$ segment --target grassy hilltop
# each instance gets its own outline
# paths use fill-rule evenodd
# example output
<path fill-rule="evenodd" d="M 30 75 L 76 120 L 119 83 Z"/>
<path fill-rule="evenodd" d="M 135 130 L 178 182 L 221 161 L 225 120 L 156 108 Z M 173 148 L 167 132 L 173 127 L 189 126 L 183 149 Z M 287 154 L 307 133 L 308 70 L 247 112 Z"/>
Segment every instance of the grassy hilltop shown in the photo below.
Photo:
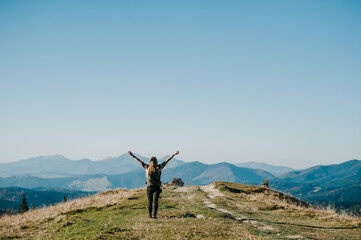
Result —
<path fill-rule="evenodd" d="M 160 206 L 158 219 L 147 219 L 147 201 L 144 189 L 134 190 L 117 189 L 97 194 L 91 197 L 66 202 L 57 205 L 31 211 L 21 215 L 0 217 L 0 239 L 146 239 L 360 239 L 361 233 L 361 219 L 338 215 L 332 211 L 322 211 L 309 208 L 302 202 L 290 196 L 265 188 L 253 186 L 223 182 L 216 182 L 207 186 L 190 186 L 184 187 L 164 186 Z"/>

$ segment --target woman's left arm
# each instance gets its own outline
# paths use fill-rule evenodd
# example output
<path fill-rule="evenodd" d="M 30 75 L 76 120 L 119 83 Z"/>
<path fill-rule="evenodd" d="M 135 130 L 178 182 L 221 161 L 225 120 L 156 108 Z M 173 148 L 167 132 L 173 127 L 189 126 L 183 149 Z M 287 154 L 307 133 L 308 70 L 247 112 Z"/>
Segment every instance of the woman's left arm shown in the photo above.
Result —
<path fill-rule="evenodd" d="M 177 151 L 171 155 L 165 162 L 166 165 L 174 156 L 175 156 L 179 154 L 179 151 Z"/>

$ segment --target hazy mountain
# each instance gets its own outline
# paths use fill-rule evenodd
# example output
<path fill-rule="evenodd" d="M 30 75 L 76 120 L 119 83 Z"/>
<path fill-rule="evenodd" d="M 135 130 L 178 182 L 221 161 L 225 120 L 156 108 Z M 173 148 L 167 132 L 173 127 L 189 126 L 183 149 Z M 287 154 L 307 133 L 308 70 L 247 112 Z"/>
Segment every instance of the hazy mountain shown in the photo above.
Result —
<path fill-rule="evenodd" d="M 249 168 L 254 169 L 260 169 L 268 172 L 275 176 L 279 176 L 280 175 L 288 172 L 295 171 L 295 169 L 283 166 L 276 166 L 260 162 L 244 162 L 242 163 L 234 163 L 234 165 L 241 167 Z"/>
<path fill-rule="evenodd" d="M 0 163 L 0 176 L 5 177 L 19 175 L 28 175 L 42 177 L 59 177 L 79 175 L 104 174 L 111 175 L 129 172 L 139 169 L 141 165 L 126 153 L 114 158 L 109 158 L 99 161 L 92 161 L 88 159 L 76 160 L 71 160 L 61 155 L 35 157 L 15 162 L 5 163 Z M 173 167 L 181 165 L 184 162 L 174 159 L 170 162 L 168 167 Z M 148 164 L 149 159 L 137 154 L 135 155 Z M 166 156 L 159 159 L 160 163 L 170 156 Z"/>
<path fill-rule="evenodd" d="M 6 163 L 0 163 L 0 176 L 9 176 L 25 174 L 29 174 L 36 175 L 40 173 L 44 173 L 49 175 L 58 173 L 60 168 L 61 169 L 67 168 L 67 165 L 72 162 L 61 155 L 56 155 L 52 156 L 43 156 L 31 158 L 14 162 Z M 62 174 L 67 173 L 64 170 Z"/>
<path fill-rule="evenodd" d="M 62 201 L 65 195 L 67 199 L 71 199 L 88 196 L 94 194 L 94 192 L 86 192 L 67 189 L 36 189 L 38 190 L 22 188 L 14 187 L 10 187 L 8 188 L 0 188 L 0 210 L 12 209 L 17 211 L 19 207 L 24 193 L 25 193 L 27 201 L 29 207 L 35 206 L 36 207 L 40 207 L 46 205 L 54 204 Z"/>

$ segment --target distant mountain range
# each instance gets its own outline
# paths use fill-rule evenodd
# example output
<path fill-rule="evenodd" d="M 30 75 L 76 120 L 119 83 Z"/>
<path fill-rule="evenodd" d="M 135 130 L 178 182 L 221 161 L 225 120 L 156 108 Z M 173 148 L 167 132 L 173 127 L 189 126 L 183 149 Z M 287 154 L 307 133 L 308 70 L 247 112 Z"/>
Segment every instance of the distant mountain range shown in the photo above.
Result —
<path fill-rule="evenodd" d="M 139 169 L 139 163 L 136 161 L 126 153 L 114 158 L 110 157 L 100 161 L 92 161 L 88 159 L 75 160 L 71 160 L 61 155 L 45 156 L 36 157 L 9 163 L 0 163 L 0 177 L 5 177 L 23 175 L 27 175 L 41 177 L 64 177 L 80 175 L 105 174 L 109 175 L 120 174 L 133 171 Z M 184 162 L 174 159 L 166 166 L 169 168 L 175 167 L 184 163 Z M 149 159 L 136 154 L 143 162 L 149 162 Z M 170 156 L 165 156 L 159 159 L 160 163 Z"/>
<path fill-rule="evenodd" d="M 75 176 L 80 175 L 90 175 L 99 174 L 114 175 L 126 173 L 139 170 L 139 164 L 131 157 L 126 153 L 116 157 L 111 157 L 98 161 L 94 161 L 87 159 L 75 160 L 71 160 L 61 155 L 45 156 L 41 156 L 13 162 L 5 163 L 0 163 L 0 177 L 6 177 L 24 175 L 36 176 L 46 178 Z M 288 172 L 296 170 L 294 169 L 282 166 L 276 166 L 264 163 L 252 162 L 247 162 L 243 163 L 234 163 L 232 164 L 243 168 L 260 169 L 268 172 L 275 176 Z M 167 166 L 167 169 L 179 166 L 185 163 L 187 163 L 173 158 Z M 135 155 L 148 164 L 149 158 L 137 154 Z M 158 159 L 160 163 L 166 160 L 170 156 L 165 156 Z"/>
<path fill-rule="evenodd" d="M 122 188 L 139 188 L 145 186 L 145 171 L 139 165 L 137 170 L 121 174 L 113 175 L 100 174 L 88 175 L 77 175 L 66 177 L 61 177 L 43 178 L 35 176 L 23 175 L 0 178 L 0 187 L 12 187 L 32 188 L 36 187 L 47 188 L 62 188 L 79 190 L 84 191 L 103 191 L 107 189 Z M 163 170 L 162 177 L 162 182 L 171 182 L 174 177 L 180 177 L 188 185 L 196 185 L 194 184 L 205 185 L 218 180 L 258 185 L 266 178 L 271 178 L 274 176 L 264 170 L 243 168 L 227 163 L 209 164 L 205 164 L 198 162 L 192 162 L 188 163 L 183 163 L 175 167 L 167 167 Z"/>

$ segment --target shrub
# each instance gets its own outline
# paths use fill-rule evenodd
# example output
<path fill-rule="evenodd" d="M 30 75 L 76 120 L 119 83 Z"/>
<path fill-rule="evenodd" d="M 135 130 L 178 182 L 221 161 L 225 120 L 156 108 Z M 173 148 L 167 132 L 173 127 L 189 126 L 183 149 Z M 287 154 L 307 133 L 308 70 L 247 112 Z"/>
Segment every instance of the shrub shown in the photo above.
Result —
<path fill-rule="evenodd" d="M 171 185 L 182 186 L 184 186 L 184 182 L 180 179 L 182 178 L 173 178 L 172 183 L 171 181 Z"/>

